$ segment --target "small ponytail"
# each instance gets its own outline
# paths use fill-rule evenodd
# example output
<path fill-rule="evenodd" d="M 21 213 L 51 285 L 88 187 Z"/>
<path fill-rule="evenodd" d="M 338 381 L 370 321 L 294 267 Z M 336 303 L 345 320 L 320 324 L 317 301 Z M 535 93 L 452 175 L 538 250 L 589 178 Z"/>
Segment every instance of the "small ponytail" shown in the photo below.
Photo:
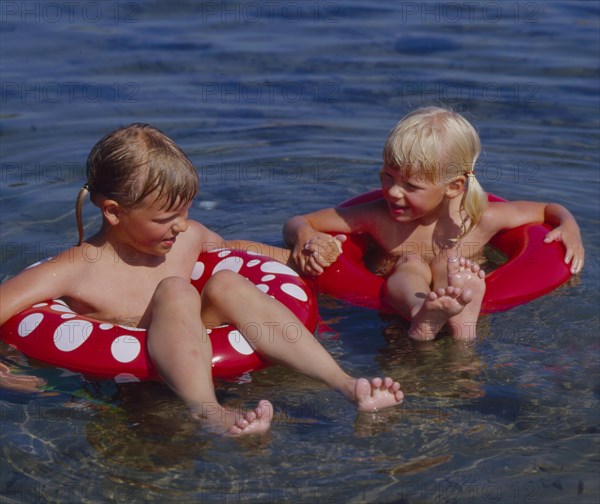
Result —
<path fill-rule="evenodd" d="M 488 203 L 487 194 L 477 180 L 472 170 L 465 173 L 467 184 L 461 203 L 461 209 L 466 215 L 465 219 L 463 222 L 463 228 L 459 240 L 468 234 L 480 221 L 487 207 Z"/>
<path fill-rule="evenodd" d="M 84 236 L 84 232 L 82 220 L 82 209 L 85 198 L 90 191 L 90 185 L 86 182 L 82 187 L 79 192 L 76 201 L 76 207 L 75 209 L 77 226 L 79 235 L 78 246 L 82 244 Z"/>

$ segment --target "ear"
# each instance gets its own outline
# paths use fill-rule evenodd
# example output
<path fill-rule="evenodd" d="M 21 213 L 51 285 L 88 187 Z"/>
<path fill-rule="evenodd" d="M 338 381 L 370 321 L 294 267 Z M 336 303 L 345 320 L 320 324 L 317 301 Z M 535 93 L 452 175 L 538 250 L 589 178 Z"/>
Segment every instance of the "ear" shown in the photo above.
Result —
<path fill-rule="evenodd" d="M 462 175 L 450 181 L 447 186 L 445 196 L 452 199 L 458 196 L 462 196 L 465 189 L 466 180 L 465 176 Z"/>
<path fill-rule="evenodd" d="M 98 205 L 105 220 L 111 225 L 117 225 L 123 217 L 125 213 L 125 209 L 119 203 L 114 200 L 108 199 L 103 199 Z"/>

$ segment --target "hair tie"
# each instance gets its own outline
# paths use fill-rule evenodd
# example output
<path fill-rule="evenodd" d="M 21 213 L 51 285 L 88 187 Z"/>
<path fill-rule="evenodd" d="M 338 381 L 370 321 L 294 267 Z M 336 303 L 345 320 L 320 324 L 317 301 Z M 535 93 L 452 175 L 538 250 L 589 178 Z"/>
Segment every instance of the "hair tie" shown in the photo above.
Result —
<path fill-rule="evenodd" d="M 85 182 L 82 187 L 82 189 L 84 189 L 88 191 L 91 191 L 91 186 L 89 182 Z"/>
<path fill-rule="evenodd" d="M 469 171 L 465 172 L 465 176 L 470 177 L 475 177 L 474 171 L 470 170 L 472 171 Z"/>

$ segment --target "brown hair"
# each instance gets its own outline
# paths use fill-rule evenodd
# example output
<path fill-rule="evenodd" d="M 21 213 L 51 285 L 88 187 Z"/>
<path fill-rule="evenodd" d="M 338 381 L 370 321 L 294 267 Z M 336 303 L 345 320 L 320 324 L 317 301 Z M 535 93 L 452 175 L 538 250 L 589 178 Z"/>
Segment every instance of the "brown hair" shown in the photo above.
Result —
<path fill-rule="evenodd" d="M 161 131 L 147 124 L 135 123 L 129 126 L 118 129 L 108 134 L 95 144 L 88 157 L 86 167 L 87 181 L 79 192 L 76 203 L 76 216 L 79 235 L 79 246 L 83 240 L 83 229 L 81 213 L 84 199 L 89 191 L 92 199 L 97 193 L 114 200 L 124 207 L 133 208 L 149 195 L 156 191 L 158 200 L 164 200 L 166 209 L 171 209 L 177 204 L 188 204 L 196 195 L 199 184 L 197 171 L 183 151 Z"/>

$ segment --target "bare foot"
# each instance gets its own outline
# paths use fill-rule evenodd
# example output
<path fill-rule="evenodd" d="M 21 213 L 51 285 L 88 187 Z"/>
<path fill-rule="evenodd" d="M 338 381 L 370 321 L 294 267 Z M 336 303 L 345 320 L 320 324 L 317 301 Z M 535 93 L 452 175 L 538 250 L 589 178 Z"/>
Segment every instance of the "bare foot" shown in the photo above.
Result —
<path fill-rule="evenodd" d="M 231 426 L 227 432 L 230 435 L 235 436 L 253 434 L 263 433 L 268 431 L 273 417 L 273 406 L 268 400 L 261 400 L 255 410 L 244 413 L 242 418 L 237 419 L 233 426 Z"/>
<path fill-rule="evenodd" d="M 411 338 L 420 341 L 429 341 L 434 339 L 436 335 L 451 317 L 459 315 L 471 301 L 473 295 L 470 289 L 464 290 L 457 286 L 449 286 L 430 292 L 421 306 L 415 308 L 411 318 L 411 326 L 408 333 Z"/>
<path fill-rule="evenodd" d="M 354 400 L 359 411 L 374 411 L 398 405 L 403 401 L 404 395 L 400 388 L 400 384 L 388 377 L 383 379 L 374 377 L 370 382 L 364 378 L 357 379 L 355 383 L 354 394 Z"/>
<path fill-rule="evenodd" d="M 233 436 L 262 433 L 269 430 L 271 421 L 273 417 L 273 406 L 268 400 L 261 400 L 256 408 L 253 410 L 242 412 L 224 407 L 216 403 L 203 403 L 200 410 L 192 411 L 192 416 L 201 422 L 204 427 L 213 432 Z"/>
<path fill-rule="evenodd" d="M 460 312 L 450 317 L 448 321 L 453 338 L 457 340 L 468 341 L 473 341 L 476 336 L 476 326 L 486 288 L 484 271 L 480 269 L 479 265 L 463 257 L 458 258 L 450 258 L 448 261 L 448 285 L 452 287 L 459 288 L 466 292 L 470 292 L 471 301 Z"/>

